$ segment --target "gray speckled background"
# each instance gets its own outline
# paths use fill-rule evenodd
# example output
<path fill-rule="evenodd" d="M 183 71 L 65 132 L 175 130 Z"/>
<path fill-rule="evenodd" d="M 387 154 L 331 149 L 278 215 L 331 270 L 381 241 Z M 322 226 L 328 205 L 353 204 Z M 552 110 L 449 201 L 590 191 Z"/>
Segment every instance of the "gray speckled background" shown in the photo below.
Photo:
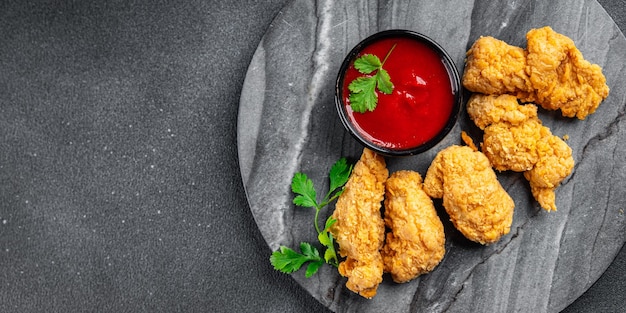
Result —
<path fill-rule="evenodd" d="M 0 2 L 0 312 L 329 312 L 328 308 L 314 298 L 290 276 L 274 272 L 267 259 L 271 251 L 256 223 L 244 192 L 237 148 L 237 126 L 240 98 L 249 65 L 261 40 L 291 0 L 244 1 L 180 0 L 168 1 L 27 1 L 8 0 Z M 626 304 L 626 248 L 622 251 L 592 287 L 567 308 L 567 312 L 619 312 Z M 626 3 L 622 0 L 598 0 L 621 29 L 626 30 Z M 582 289 L 594 282 L 591 274 Z"/>
<path fill-rule="evenodd" d="M 315 233 L 311 225 L 312 213 L 291 205 L 290 179 L 297 170 L 307 173 L 317 185 L 324 186 L 328 169 L 341 155 L 354 161 L 363 149 L 343 129 L 334 109 L 334 80 L 343 58 L 356 43 L 379 30 L 398 28 L 418 31 L 438 41 L 448 52 L 462 72 L 465 52 L 480 35 L 490 35 L 516 45 L 525 46 L 525 34 L 530 29 L 547 25 L 573 39 L 587 60 L 603 66 L 611 92 L 595 114 L 582 121 L 563 118 L 559 113 L 542 111 L 539 118 L 558 136 L 568 135 L 576 165 L 572 175 L 565 180 L 557 192 L 558 212 L 546 213 L 535 202 L 521 173 L 501 173 L 500 180 L 517 204 L 511 233 L 495 244 L 485 247 L 468 243 L 446 222 L 447 252 L 443 261 L 433 272 L 407 284 L 393 284 L 387 276 L 374 300 L 365 300 L 344 288 L 345 281 L 334 269 L 326 268 L 315 278 L 307 279 L 299 272 L 292 276 L 319 301 L 334 311 L 385 312 L 429 311 L 466 312 L 500 311 L 559 312 L 582 294 L 602 273 L 611 262 L 626 240 L 625 226 L 626 190 L 621 187 L 626 176 L 626 148 L 619 144 L 626 131 L 624 113 L 626 109 L 625 64 L 626 39 L 602 7 L 596 1 L 524 1 L 514 2 L 470 1 L 444 2 L 366 1 L 294 1 L 277 15 L 260 43 L 252 60 L 242 92 L 238 132 L 241 171 L 253 215 L 265 239 L 273 251 L 280 245 L 294 246 L 300 241 L 315 241 Z M 447 138 L 429 152 L 413 157 L 387 160 L 390 170 L 412 169 L 424 174 L 435 153 L 447 146 L 460 142 L 460 130 L 468 130 L 479 140 L 481 135 L 463 113 L 460 121 Z"/>

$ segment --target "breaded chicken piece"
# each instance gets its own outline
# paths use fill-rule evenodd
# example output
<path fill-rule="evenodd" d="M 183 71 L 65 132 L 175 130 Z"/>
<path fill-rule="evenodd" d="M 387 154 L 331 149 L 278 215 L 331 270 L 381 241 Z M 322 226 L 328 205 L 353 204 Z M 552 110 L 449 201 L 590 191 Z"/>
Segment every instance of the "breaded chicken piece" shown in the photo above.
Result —
<path fill-rule="evenodd" d="M 339 273 L 348 278 L 346 285 L 348 289 L 366 298 L 372 298 L 376 293 L 378 285 L 382 282 L 383 268 L 383 263 L 380 251 L 383 245 L 385 228 L 381 213 L 381 207 L 385 190 L 384 184 L 388 177 L 388 171 L 383 157 L 368 149 L 364 149 L 361 158 L 355 165 L 343 192 L 337 201 L 333 216 L 337 221 L 330 229 L 339 246 L 339 254 L 346 259 L 339 264 Z"/>
<path fill-rule="evenodd" d="M 444 257 L 445 251 L 445 238 L 443 225 L 438 216 L 431 198 L 425 193 L 422 187 L 422 179 L 419 173 L 412 171 L 399 171 L 392 174 L 386 182 L 385 205 L 385 225 L 392 231 L 387 233 L 385 244 L 381 252 L 384 265 L 384 271 L 390 273 L 394 281 L 400 283 L 407 282 L 434 269 Z"/>
<path fill-rule="evenodd" d="M 526 51 L 522 48 L 510 45 L 505 42 L 489 36 L 485 36 L 476 40 L 466 54 L 466 65 L 462 80 L 463 86 L 471 91 L 487 94 L 511 94 L 523 98 L 528 98 L 533 89 L 526 71 L 527 66 L 526 61 Z"/>
<path fill-rule="evenodd" d="M 533 105 L 520 106 L 515 96 L 503 94 L 497 97 L 488 96 L 481 94 L 474 94 L 470 96 L 467 105 L 467 110 L 470 117 L 479 128 L 483 131 L 489 125 L 501 122 L 506 122 L 512 125 L 518 125 L 529 119 L 537 117 L 537 107 Z"/>
<path fill-rule="evenodd" d="M 527 71 L 535 93 L 535 102 L 548 110 L 561 110 L 563 116 L 574 117 L 583 120 L 590 114 L 594 113 L 599 105 L 609 94 L 609 88 L 606 83 L 606 79 L 599 65 L 591 63 L 585 59 L 572 40 L 566 36 L 558 33 L 548 26 L 542 28 L 530 30 L 527 34 Z"/>
<path fill-rule="evenodd" d="M 473 94 L 468 101 L 467 106 L 469 116 L 479 128 L 484 129 L 484 136 L 482 146 L 482 151 L 490 161 L 493 167 L 499 171 L 513 170 L 519 172 L 530 170 L 538 160 L 536 144 L 541 137 L 541 123 L 537 117 L 537 107 L 533 105 L 519 105 L 517 99 L 512 95 L 491 96 L 479 94 Z"/>
<path fill-rule="evenodd" d="M 550 211 L 556 211 L 555 197 L 555 190 L 560 184 L 571 172 L 575 163 L 572 156 L 572 149 L 560 138 L 556 136 L 546 134 L 537 144 L 539 159 L 531 170 L 524 172 L 525 178 L 529 181 L 532 193 L 534 197 L 545 210 Z"/>
<path fill-rule="evenodd" d="M 483 244 L 493 243 L 509 232 L 513 217 L 514 202 L 498 181 L 489 161 L 485 155 L 466 146 L 453 145 L 439 152 L 434 159 L 427 172 L 424 182 L 424 191 L 433 198 L 443 198 L 443 205 L 455 227 L 468 239 Z"/>
<path fill-rule="evenodd" d="M 504 122 L 492 124 L 485 128 L 483 137 L 482 150 L 490 161 L 493 167 L 499 171 L 503 171 L 510 170 L 520 172 L 530 170 L 538 160 L 537 143 L 541 138 L 541 131 L 543 128 L 539 119 L 534 118 L 528 120 L 521 124 L 513 125 Z"/>
<path fill-rule="evenodd" d="M 467 52 L 463 83 L 464 87 L 473 92 L 494 95 L 509 94 L 515 96 L 523 102 L 533 102 L 549 110 L 561 110 L 563 116 L 584 119 L 595 111 L 601 102 L 608 96 L 609 90 L 601 67 L 586 60 L 570 38 L 558 33 L 548 26 L 530 30 L 527 34 L 527 49 L 523 49 L 492 37 L 480 37 Z"/>
<path fill-rule="evenodd" d="M 520 105 L 515 97 L 507 95 L 496 96 L 477 94 L 473 94 L 468 101 L 468 112 L 472 120 L 480 127 L 484 129 L 483 143 L 481 144 L 482 150 L 494 168 L 500 171 L 510 170 L 524 173 L 530 184 L 533 195 L 543 208 L 548 211 L 556 210 L 554 189 L 559 185 L 561 181 L 571 173 L 574 165 L 571 148 L 560 138 L 553 135 L 548 127 L 543 126 L 536 113 L 536 107 L 532 104 Z"/>

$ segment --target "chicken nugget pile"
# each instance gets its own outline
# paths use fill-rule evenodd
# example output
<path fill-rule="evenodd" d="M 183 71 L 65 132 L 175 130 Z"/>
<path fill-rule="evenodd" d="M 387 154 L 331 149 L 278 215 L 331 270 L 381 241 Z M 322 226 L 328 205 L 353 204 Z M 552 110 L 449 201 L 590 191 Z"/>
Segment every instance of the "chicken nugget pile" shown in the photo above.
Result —
<path fill-rule="evenodd" d="M 467 52 L 466 65 L 462 81 L 464 87 L 475 93 L 470 98 L 467 105 L 469 116 L 484 133 L 482 149 L 494 168 L 501 171 L 523 172 L 530 185 L 532 194 L 544 210 L 556 211 L 555 190 L 573 169 L 574 165 L 571 148 L 560 138 L 552 134 L 549 128 L 543 125 L 537 114 L 537 104 L 547 110 L 560 110 L 563 116 L 583 120 L 590 114 L 594 113 L 609 92 L 601 67 L 586 61 L 571 39 L 547 26 L 531 30 L 526 34 L 527 42 L 526 50 L 491 37 L 480 37 Z"/>
<path fill-rule="evenodd" d="M 383 272 L 389 272 L 395 282 L 406 282 L 432 270 L 443 258 L 445 251 L 445 237 L 442 223 L 437 214 L 432 201 L 422 189 L 422 179 L 419 173 L 411 171 L 401 171 L 394 173 L 389 177 L 384 158 L 369 149 L 364 149 L 360 159 L 356 164 L 342 194 L 338 199 L 333 216 L 337 221 L 332 227 L 331 231 L 339 246 L 339 254 L 346 259 L 339 264 L 339 273 L 348 278 L 345 287 L 366 298 L 375 296 L 378 286 L 382 281 Z M 383 199 L 385 204 L 385 217 L 383 222 L 381 211 Z M 385 223 L 390 230 L 385 241 Z"/>
<path fill-rule="evenodd" d="M 537 107 L 532 104 L 520 105 L 515 97 L 510 95 L 502 95 L 498 96 L 478 94 L 473 94 L 468 101 L 467 110 L 470 117 L 478 127 L 484 130 L 482 149 L 494 168 L 500 171 L 512 170 L 518 172 L 523 172 L 530 185 L 532 193 L 543 209 L 550 211 L 556 210 L 554 189 L 570 174 L 574 166 L 571 148 L 560 138 L 552 134 L 549 128 L 543 125 L 537 116 Z"/>
<path fill-rule="evenodd" d="M 603 100 L 608 96 L 609 88 L 600 66 L 586 61 L 571 39 L 547 26 L 542 28 L 530 30 L 527 34 L 527 46 L 525 50 L 489 36 L 480 37 L 467 52 L 466 66 L 463 78 L 463 86 L 473 92 L 498 95 L 503 94 L 512 94 L 524 102 L 533 102 L 548 110 L 561 110 L 563 116 L 584 119 L 595 111 Z"/>
<path fill-rule="evenodd" d="M 443 224 L 437 214 L 431 197 L 444 199 L 443 204 L 454 226 L 469 239 L 484 244 L 493 243 L 509 232 L 512 221 L 514 202 L 498 182 L 496 175 L 486 157 L 469 142 L 470 147 L 452 146 L 440 152 L 431 165 L 423 184 L 420 173 L 407 170 L 398 171 L 389 176 L 384 158 L 369 149 L 365 148 L 337 202 L 333 217 L 338 221 L 329 229 L 338 242 L 340 256 L 347 258 L 339 264 L 339 273 L 348 279 L 345 287 L 366 298 L 374 298 L 384 272 L 390 273 L 395 282 L 404 283 L 433 270 L 445 256 L 445 237 Z M 381 203 L 384 199 L 384 223 L 381 211 Z M 389 230 L 385 239 L 385 224 Z"/>
<path fill-rule="evenodd" d="M 471 120 L 484 132 L 480 151 L 465 132 L 461 134 L 466 146 L 452 145 L 440 151 L 430 165 L 423 181 L 419 173 L 408 170 L 397 171 L 390 176 L 383 157 L 365 148 L 337 202 L 333 217 L 337 220 L 330 230 L 339 245 L 339 254 L 346 259 L 339 264 L 339 273 L 347 278 L 346 287 L 365 298 L 373 298 L 384 273 L 389 273 L 395 282 L 404 283 L 433 270 L 443 259 L 446 252 L 444 228 L 431 198 L 440 198 L 453 226 L 468 239 L 484 245 L 492 244 L 510 232 L 513 219 L 515 203 L 499 182 L 494 170 L 521 172 L 529 182 L 531 193 L 545 211 L 557 210 L 555 190 L 574 168 L 572 150 L 564 140 L 554 135 L 548 127 L 544 126 L 538 116 L 538 105 L 547 110 L 560 110 L 564 117 L 576 117 L 581 120 L 595 112 L 599 105 L 608 95 L 609 89 L 600 67 L 585 60 L 570 38 L 555 32 L 549 26 L 529 31 L 526 36 L 528 43 L 526 50 L 490 37 L 480 37 L 467 53 L 463 85 L 473 93 L 467 103 L 467 111 Z"/>

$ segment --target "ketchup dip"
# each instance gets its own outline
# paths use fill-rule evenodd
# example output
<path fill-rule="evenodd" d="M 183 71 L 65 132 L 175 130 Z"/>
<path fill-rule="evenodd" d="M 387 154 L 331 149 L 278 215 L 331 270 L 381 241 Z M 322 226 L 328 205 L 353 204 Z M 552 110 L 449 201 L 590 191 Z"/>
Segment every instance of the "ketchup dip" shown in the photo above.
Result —
<path fill-rule="evenodd" d="M 441 47 L 426 36 L 406 30 L 391 30 L 374 34 L 357 45 L 345 59 L 338 77 L 336 95 L 337 109 L 344 125 L 353 136 L 367 147 L 386 155 L 411 155 L 426 151 L 440 141 L 452 128 L 456 122 L 461 103 L 460 79 L 453 61 Z M 378 104 L 374 110 L 361 113 L 353 111 L 350 105 L 348 85 L 357 77 L 366 76 L 354 69 L 354 60 L 366 54 L 373 54 L 383 61 L 390 50 L 389 55 L 382 66 L 389 74 L 394 87 L 392 94 L 385 94 L 377 90 Z"/>

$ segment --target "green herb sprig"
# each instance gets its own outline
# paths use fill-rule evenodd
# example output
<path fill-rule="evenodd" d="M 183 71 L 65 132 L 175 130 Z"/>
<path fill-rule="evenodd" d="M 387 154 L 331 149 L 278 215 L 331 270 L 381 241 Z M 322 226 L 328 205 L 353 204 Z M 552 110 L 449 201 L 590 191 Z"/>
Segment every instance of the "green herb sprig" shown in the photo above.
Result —
<path fill-rule="evenodd" d="M 297 206 L 313 208 L 316 210 L 314 222 L 314 226 L 318 235 L 318 240 L 321 245 L 325 247 L 324 257 L 322 258 L 317 248 L 309 243 L 305 242 L 300 243 L 300 253 L 294 250 L 285 246 L 280 246 L 279 250 L 272 253 L 269 260 L 275 269 L 284 273 L 291 273 L 300 269 L 304 264 L 308 262 L 305 275 L 308 278 L 315 274 L 321 266 L 325 263 L 338 267 L 338 259 L 334 245 L 334 239 L 330 230 L 331 227 L 337 220 L 330 215 L 324 225 L 324 229 L 320 229 L 318 222 L 319 214 L 322 209 L 340 196 L 343 191 L 343 187 L 348 180 L 352 170 L 352 166 L 349 166 L 345 158 L 340 158 L 331 168 L 329 174 L 330 185 L 328 191 L 321 202 L 317 202 L 317 193 L 312 180 L 308 178 L 306 174 L 298 172 L 294 174 L 291 186 L 292 192 L 296 195 L 292 201 Z"/>
<path fill-rule="evenodd" d="M 388 52 L 382 62 L 376 55 L 370 54 L 366 54 L 356 59 L 354 63 L 354 68 L 358 71 L 369 76 L 362 76 L 355 79 L 348 85 L 350 105 L 353 111 L 361 113 L 365 113 L 367 110 L 372 111 L 375 109 L 378 103 L 378 95 L 376 89 L 385 94 L 392 94 L 394 86 L 389 75 L 389 73 L 382 67 L 396 46 L 395 43 Z M 376 74 L 371 75 L 375 70 Z"/>

